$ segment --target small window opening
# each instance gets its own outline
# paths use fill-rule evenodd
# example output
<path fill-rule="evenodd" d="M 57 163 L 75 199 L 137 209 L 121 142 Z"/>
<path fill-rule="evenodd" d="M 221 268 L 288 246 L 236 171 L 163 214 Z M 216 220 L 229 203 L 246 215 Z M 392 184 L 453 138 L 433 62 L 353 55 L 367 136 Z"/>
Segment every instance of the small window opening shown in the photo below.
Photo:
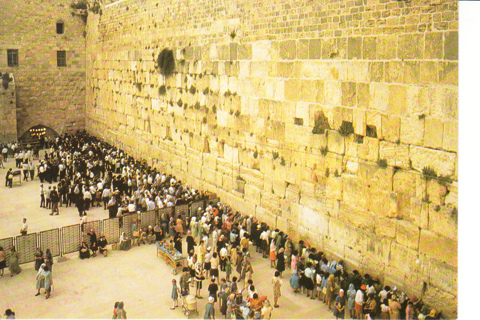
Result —
<path fill-rule="evenodd" d="M 57 34 L 64 34 L 64 23 L 61 21 L 60 21 L 56 23 L 56 30 Z"/>
<path fill-rule="evenodd" d="M 58 67 L 62 67 L 66 66 L 66 51 L 57 51 L 57 65 Z"/>

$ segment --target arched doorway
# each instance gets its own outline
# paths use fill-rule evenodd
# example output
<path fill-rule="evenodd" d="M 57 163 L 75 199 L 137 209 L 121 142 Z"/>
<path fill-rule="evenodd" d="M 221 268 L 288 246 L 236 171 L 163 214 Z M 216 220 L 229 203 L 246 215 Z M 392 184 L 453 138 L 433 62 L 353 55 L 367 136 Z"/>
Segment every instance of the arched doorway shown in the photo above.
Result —
<path fill-rule="evenodd" d="M 32 147 L 37 145 L 42 149 L 48 146 L 49 142 L 53 140 L 60 135 L 54 130 L 46 126 L 42 125 L 36 125 L 27 130 L 19 139 L 20 145 L 26 146 L 31 145 Z"/>

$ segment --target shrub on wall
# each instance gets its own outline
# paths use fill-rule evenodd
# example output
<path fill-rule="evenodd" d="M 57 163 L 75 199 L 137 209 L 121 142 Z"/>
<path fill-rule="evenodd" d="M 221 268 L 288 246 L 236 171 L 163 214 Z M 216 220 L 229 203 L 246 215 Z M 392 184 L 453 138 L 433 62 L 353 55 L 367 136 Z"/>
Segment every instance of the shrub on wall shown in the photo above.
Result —
<path fill-rule="evenodd" d="M 172 50 L 165 48 L 159 54 L 157 58 L 157 63 L 156 68 L 158 68 L 159 69 L 161 74 L 167 77 L 168 76 L 172 74 L 175 68 L 175 62 Z"/>

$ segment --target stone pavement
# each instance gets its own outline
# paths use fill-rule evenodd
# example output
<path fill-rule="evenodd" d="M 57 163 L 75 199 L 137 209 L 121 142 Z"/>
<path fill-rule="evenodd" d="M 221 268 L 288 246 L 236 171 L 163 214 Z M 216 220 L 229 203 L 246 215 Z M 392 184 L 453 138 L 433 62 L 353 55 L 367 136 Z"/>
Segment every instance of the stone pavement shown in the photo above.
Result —
<path fill-rule="evenodd" d="M 115 301 L 124 301 L 128 318 L 185 318 L 180 308 L 170 311 L 171 279 L 175 277 L 179 281 L 179 275 L 173 276 L 171 267 L 156 255 L 155 245 L 143 245 L 126 252 L 120 251 L 111 251 L 108 257 L 99 256 L 81 261 L 76 253 L 70 254 L 67 261 L 58 263 L 55 257 L 53 269 L 54 289 L 51 298 L 46 301 L 43 294 L 35 298 L 36 271 L 31 263 L 21 265 L 23 272 L 11 278 L 7 268 L 4 276 L 0 278 L 0 309 L 1 315 L 8 308 L 13 308 L 18 318 L 111 318 Z M 22 182 L 21 186 L 15 185 L 12 189 L 4 187 L 4 180 L 0 188 L 0 238 L 18 236 L 23 216 L 27 218 L 30 233 L 79 223 L 79 216 L 75 207 L 60 207 L 60 216 L 50 216 L 47 209 L 39 208 L 40 199 L 39 192 L 40 181 L 36 177 L 34 181 Z M 293 293 L 288 282 L 290 275 L 288 269 L 283 277 L 282 296 L 279 300 L 280 308 L 272 310 L 272 318 L 317 318 L 328 319 L 333 317 L 324 304 Z M 271 282 L 274 272 L 267 259 L 262 259 L 260 254 L 253 253 L 254 283 L 261 295 L 268 295 L 273 304 L 273 290 Z M 208 281 L 204 281 L 202 292 L 203 299 L 198 300 L 199 315 L 193 315 L 192 318 L 203 318 L 208 292 Z M 108 218 L 108 212 L 100 208 L 93 208 L 88 213 L 88 221 Z M 15 166 L 14 160 L 9 159 L 4 169 L 0 169 L 0 176 L 4 179 L 7 168 Z M 223 318 L 216 304 L 216 318 Z M 221 271 L 220 276 L 225 276 Z"/>

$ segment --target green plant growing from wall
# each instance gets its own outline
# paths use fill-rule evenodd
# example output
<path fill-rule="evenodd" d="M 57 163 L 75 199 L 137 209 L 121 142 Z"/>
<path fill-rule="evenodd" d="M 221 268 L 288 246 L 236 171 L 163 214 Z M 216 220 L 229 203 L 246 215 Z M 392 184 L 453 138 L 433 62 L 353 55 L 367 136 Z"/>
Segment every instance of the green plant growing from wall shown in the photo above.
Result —
<path fill-rule="evenodd" d="M 338 170 L 339 169 L 335 169 L 334 174 L 335 177 L 339 177 L 340 176 Z"/>
<path fill-rule="evenodd" d="M 273 153 L 272 151 L 272 155 L 274 161 L 275 160 L 279 157 L 279 153 L 274 151 Z"/>
<path fill-rule="evenodd" d="M 199 110 L 201 106 L 199 102 L 197 101 L 194 106 L 195 109 L 198 110 Z"/>
<path fill-rule="evenodd" d="M 217 108 L 216 105 L 213 105 L 212 110 L 213 113 L 216 113 L 217 112 Z"/>
<path fill-rule="evenodd" d="M 286 164 L 286 162 L 283 156 L 282 156 L 280 160 L 280 165 L 285 166 Z"/>
<path fill-rule="evenodd" d="M 422 120 L 426 118 L 426 115 L 423 113 L 419 115 L 418 118 L 420 120 Z"/>
<path fill-rule="evenodd" d="M 383 159 L 379 159 L 377 162 L 377 165 L 381 168 L 387 168 L 388 164 L 387 165 L 387 161 L 384 157 Z"/>
<path fill-rule="evenodd" d="M 202 121 L 205 125 L 207 122 L 207 118 L 208 117 L 204 116 Z"/>
<path fill-rule="evenodd" d="M 88 1 L 86 0 L 75 0 L 77 1 L 73 1 L 70 5 L 71 8 L 75 10 L 81 9 L 84 10 L 88 9 Z"/>
<path fill-rule="evenodd" d="M 376 126 L 372 125 L 367 125 L 366 128 L 366 136 L 369 137 L 373 138 L 377 138 L 377 131 Z"/>
<path fill-rule="evenodd" d="M 181 98 L 177 101 L 177 105 L 180 107 L 182 107 L 183 103 Z"/>
<path fill-rule="evenodd" d="M 257 159 L 258 157 L 258 152 L 256 149 L 253 154 L 254 159 Z"/>
<path fill-rule="evenodd" d="M 228 89 L 229 90 L 225 91 L 224 96 L 225 97 L 227 98 L 231 96 L 232 94 L 230 90 Z"/>
<path fill-rule="evenodd" d="M 328 121 L 322 110 L 320 112 L 315 120 L 314 129 L 313 127 L 312 133 L 315 134 L 324 134 L 326 129 L 330 129 L 330 127 Z"/>
<path fill-rule="evenodd" d="M 429 181 L 436 178 L 437 176 L 437 175 L 434 169 L 429 166 L 427 166 L 422 169 L 423 178 L 427 181 Z"/>
<path fill-rule="evenodd" d="M 141 92 L 142 88 L 142 83 L 137 82 L 135 83 L 134 84 L 139 92 Z"/>
<path fill-rule="evenodd" d="M 327 179 L 328 178 L 330 174 L 330 171 L 328 167 L 327 167 L 325 171 L 325 175 Z"/>
<path fill-rule="evenodd" d="M 1 77 L 2 81 L 2 85 L 6 91 L 8 89 L 9 85 L 10 82 L 14 80 L 10 77 L 9 73 L 7 73 L 1 74 L 0 72 Z"/>
<path fill-rule="evenodd" d="M 208 87 L 204 89 L 203 92 L 204 95 L 208 95 L 210 91 L 210 90 Z"/>
<path fill-rule="evenodd" d="M 241 113 L 240 110 L 237 110 L 235 113 L 235 117 L 239 118 L 237 117 L 239 117 Z"/>
<path fill-rule="evenodd" d="M 353 124 L 350 122 L 346 121 L 342 121 L 342 124 L 339 130 L 339 132 L 341 135 L 345 137 L 353 133 L 354 133 Z"/>
<path fill-rule="evenodd" d="M 321 150 L 320 148 L 321 155 L 325 157 L 327 155 L 328 151 L 328 146 L 324 146 L 326 147 L 321 147 Z"/>
<path fill-rule="evenodd" d="M 166 87 L 165 85 L 161 85 L 158 90 L 158 92 L 160 96 L 164 96 L 166 93 Z"/>
<path fill-rule="evenodd" d="M 443 186 L 446 186 L 452 183 L 454 181 L 448 176 L 438 175 L 437 180 L 438 183 Z"/>
<path fill-rule="evenodd" d="M 233 41 L 235 39 L 236 35 L 237 35 L 235 30 L 234 30 L 230 33 L 230 37 Z"/>
<path fill-rule="evenodd" d="M 185 59 L 181 59 L 179 62 L 180 65 L 183 66 L 185 65 Z"/>
<path fill-rule="evenodd" d="M 164 48 L 159 54 L 157 58 L 157 63 L 156 68 L 160 70 L 160 73 L 166 77 L 170 76 L 173 72 L 175 68 L 175 61 L 173 53 L 173 51 L 167 48 Z"/>
<path fill-rule="evenodd" d="M 190 94 L 195 94 L 197 92 L 196 87 L 192 85 L 189 90 Z"/>

